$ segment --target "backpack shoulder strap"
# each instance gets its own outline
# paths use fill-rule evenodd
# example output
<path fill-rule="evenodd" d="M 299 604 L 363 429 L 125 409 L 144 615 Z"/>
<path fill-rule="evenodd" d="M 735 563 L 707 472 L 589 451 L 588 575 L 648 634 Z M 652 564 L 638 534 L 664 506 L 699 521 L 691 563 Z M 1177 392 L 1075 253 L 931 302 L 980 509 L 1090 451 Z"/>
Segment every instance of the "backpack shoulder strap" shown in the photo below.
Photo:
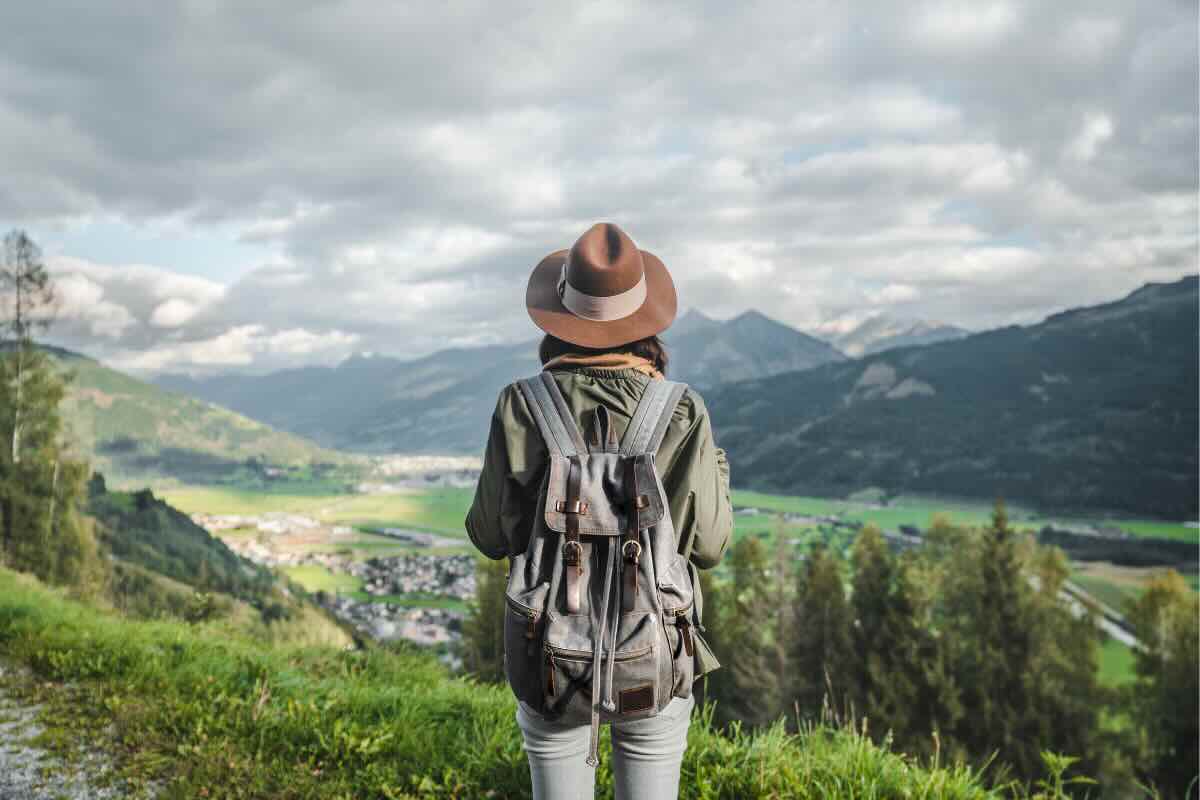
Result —
<path fill-rule="evenodd" d="M 542 372 L 537 376 L 520 380 L 518 384 L 546 444 L 552 453 L 570 457 L 585 452 L 587 447 L 575 421 L 557 384 L 549 372 Z"/>
<path fill-rule="evenodd" d="M 652 380 L 647 383 L 645 391 L 621 442 L 620 453 L 624 455 L 639 455 L 656 453 L 662 441 L 675 409 L 687 387 L 685 383 L 662 380 Z"/>

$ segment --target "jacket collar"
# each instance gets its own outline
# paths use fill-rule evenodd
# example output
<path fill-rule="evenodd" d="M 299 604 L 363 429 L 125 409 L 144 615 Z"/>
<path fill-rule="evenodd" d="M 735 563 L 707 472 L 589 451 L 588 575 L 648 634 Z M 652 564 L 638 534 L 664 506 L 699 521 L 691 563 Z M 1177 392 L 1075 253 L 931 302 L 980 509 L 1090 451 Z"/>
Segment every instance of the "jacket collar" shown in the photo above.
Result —
<path fill-rule="evenodd" d="M 576 353 L 567 353 L 550 360 L 543 366 L 545 370 L 585 368 L 589 371 L 595 370 L 601 374 L 620 373 L 632 371 L 656 379 L 663 379 L 663 375 L 656 369 L 651 361 L 636 355 L 624 353 L 584 354 Z"/>

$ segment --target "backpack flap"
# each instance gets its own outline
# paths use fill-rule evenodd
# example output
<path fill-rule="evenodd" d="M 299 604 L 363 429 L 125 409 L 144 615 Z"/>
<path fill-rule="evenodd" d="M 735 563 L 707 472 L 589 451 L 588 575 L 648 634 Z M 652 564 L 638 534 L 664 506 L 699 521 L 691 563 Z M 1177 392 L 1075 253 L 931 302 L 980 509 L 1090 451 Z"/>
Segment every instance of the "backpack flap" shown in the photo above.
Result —
<path fill-rule="evenodd" d="M 573 456 L 551 455 L 544 513 L 547 528 L 562 533 L 567 531 L 568 475 L 572 459 L 577 460 L 580 471 L 580 512 L 578 516 L 578 531 L 581 535 L 604 536 L 619 536 L 628 529 L 627 459 L 635 458 L 640 494 L 645 496 L 646 504 L 639 512 L 639 529 L 654 527 L 664 518 L 666 506 L 651 458 L 644 456 L 633 457 L 610 453 L 586 453 Z"/>

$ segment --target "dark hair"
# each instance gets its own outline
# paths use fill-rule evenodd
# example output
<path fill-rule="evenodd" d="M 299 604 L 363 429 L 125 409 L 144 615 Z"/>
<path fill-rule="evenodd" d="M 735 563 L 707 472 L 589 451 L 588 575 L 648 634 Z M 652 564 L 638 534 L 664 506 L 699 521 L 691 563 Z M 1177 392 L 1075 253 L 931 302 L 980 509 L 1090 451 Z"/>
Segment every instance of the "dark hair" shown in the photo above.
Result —
<path fill-rule="evenodd" d="M 609 353 L 626 353 L 648 359 L 661 374 L 666 375 L 669 358 L 665 345 L 656 335 L 608 348 L 587 348 L 567 342 L 546 333 L 539 346 L 539 359 L 543 365 L 556 357 L 570 353 L 585 355 L 595 355 Z"/>

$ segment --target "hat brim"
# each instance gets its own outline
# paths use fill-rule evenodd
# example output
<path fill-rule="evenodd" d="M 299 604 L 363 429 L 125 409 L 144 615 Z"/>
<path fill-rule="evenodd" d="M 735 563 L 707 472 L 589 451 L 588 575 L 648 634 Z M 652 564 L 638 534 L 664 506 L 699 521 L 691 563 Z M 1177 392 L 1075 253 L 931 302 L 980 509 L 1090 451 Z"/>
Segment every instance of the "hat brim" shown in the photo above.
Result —
<path fill-rule="evenodd" d="M 540 329 L 564 341 L 591 349 L 609 348 L 658 334 L 669 328 L 677 313 L 677 294 L 671 277 L 662 261 L 646 250 L 641 251 L 647 288 L 646 301 L 633 313 L 617 320 L 595 321 L 575 316 L 563 304 L 558 292 L 558 281 L 569 250 L 561 250 L 547 255 L 534 269 L 527 285 L 526 304 L 531 319 Z"/>

